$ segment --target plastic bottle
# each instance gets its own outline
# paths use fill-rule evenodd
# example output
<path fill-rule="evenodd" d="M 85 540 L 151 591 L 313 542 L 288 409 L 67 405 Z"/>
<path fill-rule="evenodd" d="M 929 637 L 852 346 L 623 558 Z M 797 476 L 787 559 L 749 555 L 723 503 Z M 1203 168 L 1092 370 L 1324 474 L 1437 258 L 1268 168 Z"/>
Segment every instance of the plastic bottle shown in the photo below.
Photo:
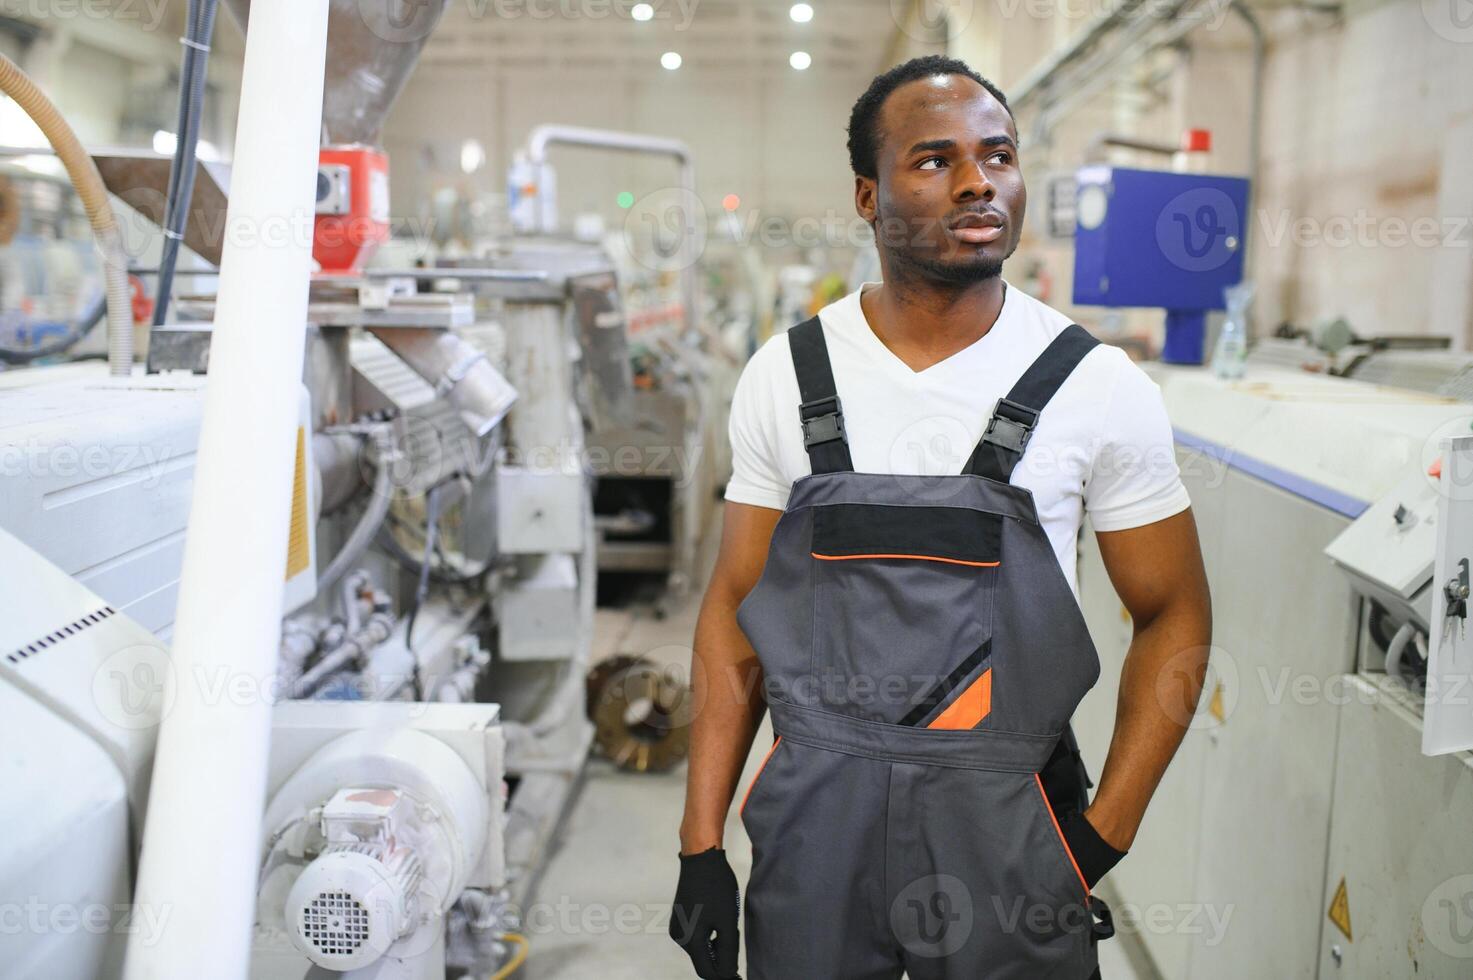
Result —
<path fill-rule="evenodd" d="M 1224 292 L 1227 310 L 1225 319 L 1217 340 L 1212 361 L 1213 372 L 1218 378 L 1231 379 L 1241 378 L 1244 374 L 1247 349 L 1247 313 L 1255 288 L 1251 281 L 1245 281 L 1226 288 Z"/>
<path fill-rule="evenodd" d="M 535 168 L 524 152 L 518 151 L 514 155 L 507 179 L 507 210 L 513 229 L 521 234 L 538 230 L 539 219 Z"/>

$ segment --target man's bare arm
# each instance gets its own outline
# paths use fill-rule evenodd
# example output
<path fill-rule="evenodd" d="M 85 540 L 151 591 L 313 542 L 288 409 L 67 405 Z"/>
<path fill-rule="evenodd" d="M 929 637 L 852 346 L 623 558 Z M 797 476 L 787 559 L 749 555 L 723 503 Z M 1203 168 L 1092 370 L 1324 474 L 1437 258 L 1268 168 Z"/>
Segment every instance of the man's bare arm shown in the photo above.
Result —
<path fill-rule="evenodd" d="M 1173 516 L 1144 526 L 1121 531 L 1096 533 L 1101 555 L 1112 583 L 1133 621 L 1133 636 L 1122 671 L 1113 736 L 1096 794 L 1085 815 L 1106 842 L 1122 851 L 1130 849 L 1149 801 L 1184 736 L 1200 696 L 1211 638 L 1210 597 L 1191 508 Z"/>
<path fill-rule="evenodd" d="M 737 608 L 758 580 L 766 560 L 772 532 L 782 511 L 725 501 L 721 543 L 715 566 L 701 605 L 693 643 L 692 672 L 693 702 L 696 709 L 692 724 L 685 809 L 680 831 L 681 853 L 691 854 L 722 845 L 725 822 L 744 764 L 766 708 L 763 692 L 763 675 L 756 653 L 736 621 Z"/>

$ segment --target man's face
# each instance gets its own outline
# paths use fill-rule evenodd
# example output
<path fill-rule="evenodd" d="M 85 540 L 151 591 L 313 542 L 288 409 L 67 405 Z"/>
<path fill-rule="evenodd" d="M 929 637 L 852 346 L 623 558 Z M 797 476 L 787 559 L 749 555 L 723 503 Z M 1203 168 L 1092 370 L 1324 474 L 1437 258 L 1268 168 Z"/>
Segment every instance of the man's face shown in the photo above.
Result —
<path fill-rule="evenodd" d="M 894 90 L 882 105 L 878 121 L 877 180 L 856 177 L 856 206 L 861 216 L 875 228 L 878 248 L 889 264 L 897 264 L 938 282 L 966 284 L 1000 275 L 1003 262 L 1018 246 L 1026 204 L 1026 192 L 1018 161 L 1016 131 L 1009 112 L 983 87 L 964 75 L 938 75 L 909 82 Z"/>

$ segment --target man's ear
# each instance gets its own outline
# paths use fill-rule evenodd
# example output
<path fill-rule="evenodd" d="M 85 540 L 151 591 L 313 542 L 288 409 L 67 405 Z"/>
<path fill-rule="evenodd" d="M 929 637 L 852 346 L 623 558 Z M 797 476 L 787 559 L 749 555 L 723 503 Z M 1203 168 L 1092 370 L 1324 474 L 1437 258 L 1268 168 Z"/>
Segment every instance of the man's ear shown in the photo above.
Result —
<path fill-rule="evenodd" d="M 877 214 L 877 181 L 871 178 L 855 175 L 855 204 L 857 214 L 867 223 L 873 225 Z"/>

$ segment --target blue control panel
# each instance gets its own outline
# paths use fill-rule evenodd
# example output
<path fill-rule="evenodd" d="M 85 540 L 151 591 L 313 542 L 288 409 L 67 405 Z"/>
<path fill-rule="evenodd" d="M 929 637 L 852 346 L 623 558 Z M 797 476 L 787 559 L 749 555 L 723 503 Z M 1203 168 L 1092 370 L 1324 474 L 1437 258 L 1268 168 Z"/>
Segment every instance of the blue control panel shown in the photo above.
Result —
<path fill-rule="evenodd" d="M 1249 180 L 1235 177 L 1091 166 L 1077 172 L 1077 212 L 1073 298 L 1076 304 L 1115 307 L 1155 307 L 1184 312 L 1224 309 L 1224 287 L 1238 283 L 1242 277 Z"/>

